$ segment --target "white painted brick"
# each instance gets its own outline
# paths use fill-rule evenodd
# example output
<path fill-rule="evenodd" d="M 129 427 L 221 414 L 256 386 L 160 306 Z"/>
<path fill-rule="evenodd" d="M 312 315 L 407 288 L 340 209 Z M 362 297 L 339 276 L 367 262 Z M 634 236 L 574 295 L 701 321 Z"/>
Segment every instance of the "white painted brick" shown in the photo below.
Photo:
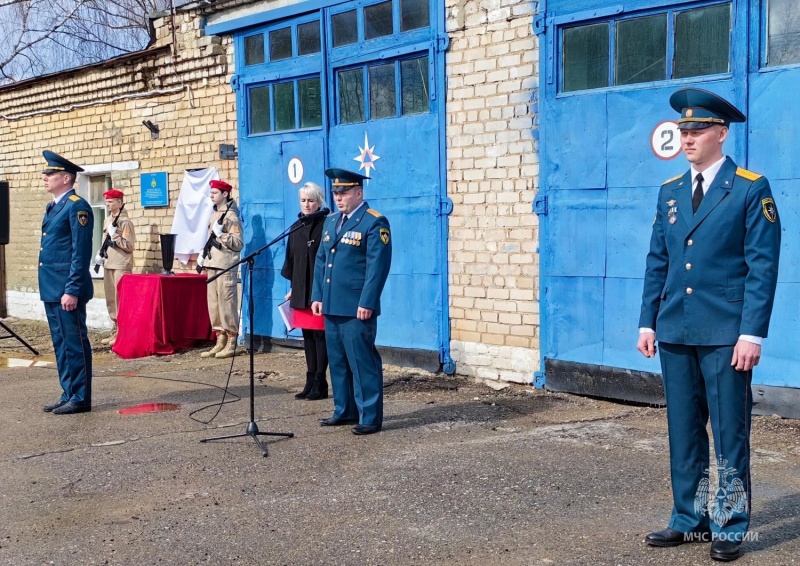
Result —
<path fill-rule="evenodd" d="M 466 352 L 463 356 L 463 362 L 472 366 L 477 367 L 490 367 L 494 362 L 493 358 L 489 355 L 471 354 L 466 354 Z"/>
<path fill-rule="evenodd" d="M 501 370 L 498 376 L 499 381 L 516 383 L 523 384 L 532 385 L 532 377 L 533 373 L 522 373 L 513 371 L 509 371 Z"/>
<path fill-rule="evenodd" d="M 477 367 L 475 374 L 478 378 L 494 380 L 498 380 L 499 374 L 497 369 L 485 367 Z"/>
<path fill-rule="evenodd" d="M 39 297 L 38 292 L 7 291 L 7 313 L 12 317 L 30 320 L 47 321 L 43 303 Z M 87 327 L 98 329 L 109 329 L 113 327 L 108 314 L 105 299 L 94 298 L 87 303 Z"/>

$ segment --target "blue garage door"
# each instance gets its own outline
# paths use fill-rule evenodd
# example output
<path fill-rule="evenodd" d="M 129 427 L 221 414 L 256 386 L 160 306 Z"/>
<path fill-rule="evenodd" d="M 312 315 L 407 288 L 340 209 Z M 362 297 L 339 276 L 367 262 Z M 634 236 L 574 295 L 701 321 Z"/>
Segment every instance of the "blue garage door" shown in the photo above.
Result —
<path fill-rule="evenodd" d="M 385 0 L 378 2 L 329 2 L 330 6 L 302 14 L 302 3 L 295 8 L 297 15 L 236 33 L 236 87 L 239 125 L 241 195 L 247 252 L 257 249 L 297 218 L 297 189 L 308 180 L 329 188 L 323 169 L 333 166 L 354 170 L 369 176 L 364 195 L 370 206 L 385 215 L 392 225 L 393 263 L 382 302 L 384 324 L 379 325 L 378 343 L 383 346 L 428 352 L 450 369 L 447 300 L 447 214 L 451 208 L 445 195 L 443 98 L 438 94 L 444 79 L 442 49 L 447 43 L 436 41 L 443 17 L 439 3 L 429 0 Z M 287 334 L 275 310 L 289 288 L 279 274 L 286 248 L 281 243 L 258 259 L 253 293 L 259 306 L 252 334 L 282 338 Z"/>
<path fill-rule="evenodd" d="M 662 182 L 688 169 L 675 135 L 655 127 L 677 117 L 668 104 L 669 95 L 680 87 L 695 86 L 719 93 L 749 114 L 748 125 L 733 125 L 724 150 L 741 166 L 767 174 L 773 185 L 784 225 L 781 271 L 771 335 L 795 336 L 796 316 L 791 297 L 798 297 L 797 229 L 798 194 L 789 190 L 800 174 L 793 139 L 800 124 L 800 112 L 789 98 L 800 83 L 800 16 L 793 30 L 784 18 L 773 18 L 773 33 L 770 37 L 768 3 L 736 1 L 699 3 L 633 2 L 624 5 L 603 1 L 550 0 L 536 23 L 545 53 L 543 58 L 542 179 L 538 208 L 541 215 L 542 351 L 544 366 L 551 360 L 660 372 L 657 359 L 645 359 L 635 349 L 643 274 L 658 190 Z M 762 365 L 755 378 L 762 384 L 800 386 L 798 368 L 800 348 L 788 348 L 767 339 Z M 780 63 L 768 61 L 769 38 L 782 43 Z M 800 14 L 787 0 L 769 3 L 774 12 Z"/>
<path fill-rule="evenodd" d="M 235 77 L 239 137 L 240 195 L 246 245 L 243 253 L 251 253 L 261 248 L 296 220 L 299 210 L 298 190 L 308 180 L 324 186 L 325 152 L 326 93 L 323 77 L 323 43 L 319 14 L 308 14 L 286 21 L 261 27 L 237 37 L 236 63 L 241 72 Z M 289 289 L 288 282 L 280 275 L 287 243 L 283 240 L 259 255 L 256 260 L 254 274 L 255 317 L 252 332 L 245 316 L 244 333 L 281 338 L 287 338 L 286 328 L 277 312 L 277 307 Z M 245 285 L 243 301 L 246 305 L 250 289 Z"/>
<path fill-rule="evenodd" d="M 772 386 L 800 387 L 800 337 L 797 332 L 800 320 L 797 304 L 800 297 L 800 194 L 797 189 L 800 178 L 800 164 L 797 147 L 800 128 L 800 106 L 797 101 L 797 94 L 800 90 L 800 4 L 795 0 L 772 0 L 753 4 L 749 20 L 753 35 L 748 43 L 751 47 L 748 102 L 748 164 L 752 170 L 763 173 L 769 178 L 779 209 L 783 229 L 779 280 L 769 339 L 765 341 L 762 362 L 754 377 L 759 383 Z"/>

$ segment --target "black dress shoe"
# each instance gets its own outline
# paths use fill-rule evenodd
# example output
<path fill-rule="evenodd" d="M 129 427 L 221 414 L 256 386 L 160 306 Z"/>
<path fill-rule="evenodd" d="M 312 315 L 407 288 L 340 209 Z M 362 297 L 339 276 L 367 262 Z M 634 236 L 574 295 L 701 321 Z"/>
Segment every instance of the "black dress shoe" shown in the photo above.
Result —
<path fill-rule="evenodd" d="M 648 545 L 658 547 L 670 547 L 679 546 L 685 543 L 698 542 L 708 542 L 710 539 L 710 533 L 704 532 L 698 532 L 684 533 L 667 527 L 666 529 L 648 534 L 645 538 L 645 541 Z"/>
<path fill-rule="evenodd" d="M 352 432 L 357 435 L 366 435 L 376 433 L 381 430 L 381 425 L 366 425 L 360 424 L 353 427 Z"/>
<path fill-rule="evenodd" d="M 358 421 L 355 419 L 341 419 L 332 417 L 330 418 L 324 418 L 319 421 L 321 426 L 339 426 L 353 424 Z"/>
<path fill-rule="evenodd" d="M 711 544 L 710 557 L 713 559 L 719 561 L 734 561 L 740 557 L 740 546 L 736 542 L 725 540 L 716 540 Z"/>
<path fill-rule="evenodd" d="M 50 404 L 43 406 L 43 411 L 46 412 L 51 412 L 67 403 L 67 401 L 61 400 L 58 401 L 58 402 Z"/>
<path fill-rule="evenodd" d="M 61 415 L 64 414 L 71 414 L 82 413 L 91 411 L 91 405 L 87 404 L 78 404 L 70 402 L 67 402 L 52 411 L 54 415 L 55 414 Z"/>

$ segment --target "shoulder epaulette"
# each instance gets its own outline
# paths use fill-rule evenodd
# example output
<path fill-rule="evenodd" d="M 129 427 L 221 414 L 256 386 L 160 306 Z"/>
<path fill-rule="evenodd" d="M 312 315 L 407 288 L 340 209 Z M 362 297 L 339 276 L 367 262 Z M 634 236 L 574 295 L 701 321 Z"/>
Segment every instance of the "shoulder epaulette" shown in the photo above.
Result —
<path fill-rule="evenodd" d="M 382 214 L 375 210 L 370 208 L 371 209 L 367 209 L 367 213 L 371 214 L 372 215 L 377 218 L 382 216 Z"/>
<path fill-rule="evenodd" d="M 684 176 L 681 174 L 667 180 L 662 183 L 662 185 L 665 185 L 677 180 Z"/>
<path fill-rule="evenodd" d="M 750 181 L 755 181 L 763 176 L 759 174 L 739 167 L 738 167 L 736 171 L 736 175 L 744 178 Z"/>
<path fill-rule="evenodd" d="M 79 196 L 75 195 L 71 195 L 69 198 L 69 200 L 73 201 L 73 202 L 81 200 Z"/>

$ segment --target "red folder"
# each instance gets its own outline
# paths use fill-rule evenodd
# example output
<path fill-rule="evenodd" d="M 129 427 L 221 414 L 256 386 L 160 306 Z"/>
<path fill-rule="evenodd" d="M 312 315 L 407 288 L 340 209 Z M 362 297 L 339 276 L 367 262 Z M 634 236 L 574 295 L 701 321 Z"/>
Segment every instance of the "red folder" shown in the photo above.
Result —
<path fill-rule="evenodd" d="M 293 309 L 293 318 L 292 322 L 294 327 L 297 328 L 313 330 L 324 330 L 324 316 L 317 316 L 313 315 L 311 309 L 307 309 Z"/>

